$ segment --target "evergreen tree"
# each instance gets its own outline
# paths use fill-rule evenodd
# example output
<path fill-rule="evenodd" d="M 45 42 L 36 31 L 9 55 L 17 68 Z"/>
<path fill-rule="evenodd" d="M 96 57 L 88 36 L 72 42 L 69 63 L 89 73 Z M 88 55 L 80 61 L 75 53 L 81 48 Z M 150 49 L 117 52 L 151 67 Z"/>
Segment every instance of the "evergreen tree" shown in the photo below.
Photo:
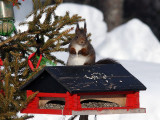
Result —
<path fill-rule="evenodd" d="M 26 107 L 27 103 L 32 99 L 33 99 L 37 92 L 30 96 L 27 100 L 25 93 L 19 91 L 19 87 L 21 86 L 37 73 L 43 66 L 42 66 L 37 69 L 33 69 L 33 71 L 29 68 L 28 63 L 28 58 L 30 54 L 35 53 L 35 55 L 30 60 L 33 64 L 33 66 L 36 66 L 39 58 L 35 57 L 41 55 L 48 60 L 57 63 L 65 64 L 63 61 L 57 58 L 51 53 L 58 52 L 67 51 L 66 46 L 72 38 L 73 38 L 74 34 L 70 34 L 70 32 L 74 27 L 70 27 L 68 30 L 63 27 L 77 24 L 77 22 L 84 20 L 80 16 L 76 15 L 70 16 L 68 11 L 64 16 L 60 16 L 56 15 L 55 11 L 58 5 L 62 3 L 62 0 L 55 0 L 55 4 L 53 6 L 49 7 L 46 5 L 51 1 L 49 0 L 42 6 L 39 0 L 37 8 L 37 3 L 33 0 L 34 6 L 36 9 L 27 17 L 33 17 L 33 21 L 25 22 L 21 23 L 21 25 L 28 24 L 28 30 L 24 32 L 18 31 L 17 34 L 13 35 L 9 37 L 0 36 L 0 57 L 3 61 L 4 65 L 1 71 L 0 80 L 4 82 L 0 82 L 0 120 L 24 120 L 31 117 L 27 116 L 18 117 L 17 112 Z M 45 13 L 45 18 L 43 22 L 39 21 Z"/>
<path fill-rule="evenodd" d="M 19 77 L 21 73 L 21 69 L 20 68 L 21 66 L 20 61 L 20 57 L 17 55 L 19 54 L 12 53 L 13 56 L 14 54 L 13 60 L 12 62 L 8 62 L 8 56 L 4 61 L 4 69 L 0 71 L 1 72 L 0 81 L 1 79 L 0 91 L 1 89 L 0 98 L 0 120 L 24 120 L 29 118 L 33 116 L 29 116 L 25 115 L 20 117 L 17 116 L 17 112 L 18 112 L 24 108 L 25 108 L 28 102 L 35 97 L 35 95 L 39 92 L 36 92 L 32 95 L 30 96 L 26 99 L 25 93 L 19 91 L 19 85 L 20 87 L 23 83 L 23 82 Z"/>

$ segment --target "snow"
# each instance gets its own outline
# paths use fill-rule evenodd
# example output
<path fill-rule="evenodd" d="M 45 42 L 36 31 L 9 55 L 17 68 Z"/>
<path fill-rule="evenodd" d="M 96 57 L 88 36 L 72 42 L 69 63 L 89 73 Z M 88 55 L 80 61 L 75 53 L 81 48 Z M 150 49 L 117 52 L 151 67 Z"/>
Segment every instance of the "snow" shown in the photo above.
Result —
<path fill-rule="evenodd" d="M 143 116 L 145 117 L 149 120 L 158 120 L 158 117 L 160 120 L 159 109 L 160 105 L 159 101 L 160 97 L 159 90 L 159 85 L 158 85 L 160 78 L 160 74 L 158 74 L 160 69 L 160 64 L 154 63 L 143 62 L 131 61 L 121 61 L 121 64 L 135 76 L 147 87 L 147 91 L 142 91 L 140 95 L 141 99 L 140 104 L 141 102 L 141 107 L 146 107 L 147 109 L 147 114 Z M 131 120 L 136 120 L 136 118 L 132 118 Z M 137 119 L 139 119 L 138 117 Z"/>
<path fill-rule="evenodd" d="M 18 1 L 22 4 L 21 5 L 19 10 L 15 5 L 14 9 L 15 23 L 16 29 L 21 29 L 22 31 L 27 30 L 26 26 L 22 27 L 24 28 L 18 26 L 18 25 L 20 22 L 24 22 L 25 19 L 28 14 L 29 16 L 29 13 L 33 11 L 33 7 L 32 0 L 23 0 L 25 1 L 20 0 Z M 22 30 L 23 29 L 25 30 Z"/>
<path fill-rule="evenodd" d="M 159 42 L 152 32 L 148 26 L 137 19 L 133 19 L 123 25 L 122 25 L 109 33 L 108 34 L 106 38 L 106 41 L 102 43 L 101 44 L 98 48 L 99 54 L 104 57 L 109 57 L 117 59 L 126 60 L 136 60 L 140 61 L 153 62 L 160 63 L 160 46 Z"/>
<path fill-rule="evenodd" d="M 72 16 L 72 14 L 77 14 L 81 16 L 86 19 L 88 32 L 92 33 L 91 40 L 92 38 L 92 43 L 96 51 L 97 60 L 103 58 L 109 57 L 118 60 L 125 68 L 142 82 L 147 88 L 147 90 L 140 93 L 140 99 L 141 107 L 147 109 L 147 114 L 134 114 L 112 115 L 98 115 L 96 120 L 159 120 L 160 118 L 159 110 L 160 104 L 159 100 L 160 100 L 159 88 L 160 80 L 160 73 L 159 75 L 160 67 L 160 44 L 148 26 L 139 20 L 137 19 L 133 19 L 126 23 L 116 28 L 112 31 L 108 33 L 107 30 L 107 26 L 104 22 L 102 13 L 98 10 L 92 7 L 84 5 L 72 4 L 67 4 L 67 3 L 59 6 L 56 12 L 59 15 L 63 15 L 68 10 Z M 33 5 L 31 5 L 31 0 L 25 0 L 26 3 L 22 2 L 23 7 L 20 8 L 20 10 L 16 10 L 15 17 L 17 29 L 21 29 L 23 31 L 27 30 L 27 26 L 17 27 L 18 23 L 27 20 L 23 17 L 26 15 L 32 10 Z M 51 115 L 37 115 L 31 120 L 50 120 L 54 119 L 59 120 L 66 120 L 71 116 Z M 68 53 L 57 53 L 56 55 L 66 61 L 68 57 Z M 94 120 L 94 116 L 90 115 L 88 120 Z M 83 27 L 83 22 L 79 24 Z M 78 120 L 78 118 L 74 119 Z M 28 18 L 31 19 L 33 18 Z"/>

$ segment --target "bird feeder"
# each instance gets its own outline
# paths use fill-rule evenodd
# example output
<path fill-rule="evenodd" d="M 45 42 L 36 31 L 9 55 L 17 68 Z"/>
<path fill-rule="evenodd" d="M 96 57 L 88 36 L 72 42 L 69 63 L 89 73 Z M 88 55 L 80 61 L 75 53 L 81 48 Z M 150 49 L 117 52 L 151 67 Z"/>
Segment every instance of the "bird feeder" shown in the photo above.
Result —
<path fill-rule="evenodd" d="M 125 69 L 122 65 L 118 64 L 100 64 L 102 65 L 82 66 L 52 66 L 46 67 L 42 70 L 19 89 L 23 91 L 27 91 L 27 97 L 28 97 L 38 90 L 39 92 L 32 101 L 28 104 L 26 108 L 21 111 L 23 113 L 48 114 L 69 115 L 89 115 L 110 114 L 114 114 L 137 113 L 146 113 L 146 108 L 140 108 L 139 95 L 140 90 L 146 90 L 146 88 L 141 82 Z"/>
<path fill-rule="evenodd" d="M 1 0 L 0 1 L 0 35 L 5 36 L 10 36 L 13 32 L 14 31 L 15 31 L 14 21 L 14 17 L 13 6 L 11 3 Z"/>

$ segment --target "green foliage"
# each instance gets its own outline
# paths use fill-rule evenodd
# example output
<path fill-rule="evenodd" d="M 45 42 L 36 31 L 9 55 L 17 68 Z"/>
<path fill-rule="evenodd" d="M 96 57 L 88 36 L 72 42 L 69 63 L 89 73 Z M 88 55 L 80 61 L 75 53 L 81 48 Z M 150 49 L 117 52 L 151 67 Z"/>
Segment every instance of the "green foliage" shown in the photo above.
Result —
<path fill-rule="evenodd" d="M 39 0 L 38 1 L 38 8 L 36 5 L 35 1 L 33 0 L 35 6 L 35 10 L 27 17 L 33 17 L 33 20 L 26 22 L 21 23 L 21 25 L 28 24 L 28 30 L 24 32 L 19 31 L 18 33 L 13 36 L 9 37 L 10 38 L 0 36 L 0 58 L 5 59 L 4 64 L 4 69 L 1 71 L 0 80 L 3 80 L 4 82 L 0 82 L 0 90 L 2 90 L 5 92 L 0 93 L 0 120 L 24 120 L 31 117 L 26 115 L 27 116 L 18 117 L 17 112 L 26 107 L 27 103 L 37 94 L 37 92 L 31 96 L 27 100 L 25 93 L 19 91 L 19 87 L 21 86 L 34 76 L 40 69 L 44 67 L 44 65 L 40 66 L 39 69 L 34 69 L 34 72 L 32 72 L 28 65 L 28 56 L 32 53 L 36 51 L 34 50 L 39 48 L 40 52 L 43 56 L 42 62 L 47 62 L 48 60 L 50 64 L 57 63 L 65 64 L 62 60 L 57 58 L 54 54 L 56 52 L 63 52 L 67 51 L 66 46 L 73 37 L 75 35 L 69 32 L 74 28 L 70 26 L 78 23 L 76 22 L 83 21 L 83 20 L 80 16 L 76 15 L 70 16 L 68 11 L 64 16 L 58 16 L 55 11 L 57 7 L 63 0 L 55 0 L 56 4 L 51 7 L 48 7 L 49 0 L 46 1 L 45 6 L 41 5 Z M 38 59 L 37 60 L 38 52 L 31 60 L 34 66 L 36 66 Z M 45 13 L 45 17 L 43 21 L 40 20 Z M 38 35 L 39 37 L 39 42 L 36 41 Z M 68 29 L 64 28 L 68 25 Z"/>
<path fill-rule="evenodd" d="M 0 48 L 3 52 L 0 53 L 0 56 L 5 56 L 5 54 L 10 52 L 11 51 L 17 51 L 22 54 L 25 59 L 27 59 L 28 55 L 36 51 L 30 48 L 40 48 L 40 52 L 44 55 L 42 56 L 48 59 L 52 61 L 55 63 L 59 63 L 64 64 L 64 62 L 54 56 L 54 54 L 55 53 L 51 54 L 52 52 L 58 52 L 67 51 L 67 50 L 66 46 L 73 37 L 73 34 L 68 33 L 74 28 L 69 27 L 71 28 L 67 29 L 64 29 L 65 26 L 69 26 L 75 24 L 79 21 L 83 21 L 83 20 L 80 16 L 76 15 L 70 16 L 68 12 L 63 16 L 60 16 L 56 15 L 55 11 L 57 7 L 60 3 L 60 0 L 56 0 L 56 4 L 51 7 L 43 6 L 39 5 L 39 9 L 37 9 L 31 13 L 28 17 L 33 16 L 33 20 L 28 22 L 21 23 L 21 25 L 27 24 L 29 26 L 27 31 L 23 32 L 20 32 L 16 35 L 7 39 L 8 40 L 0 40 Z M 37 44 L 36 41 L 36 36 L 39 35 L 41 43 Z M 41 19 L 43 14 L 45 14 L 45 18 L 44 19 L 41 23 Z M 35 60 L 33 64 L 35 66 L 37 62 L 35 56 L 34 60 Z"/>
<path fill-rule="evenodd" d="M 19 117 L 17 116 L 17 112 L 18 112 L 26 107 L 27 103 L 32 99 L 34 98 L 37 93 L 37 92 L 32 95 L 28 98 L 26 99 L 25 93 L 20 91 L 19 92 L 19 88 L 23 83 L 19 77 L 21 73 L 20 70 L 21 72 L 19 61 L 20 63 L 20 56 L 19 58 L 18 54 L 13 54 L 15 55 L 13 59 L 14 64 L 10 63 L 7 58 L 5 59 L 4 64 L 4 68 L 5 69 L 1 70 L 1 76 L 0 80 L 2 81 L 0 85 L 1 92 L 0 95 L 0 120 L 24 120 L 29 118 L 32 116 L 26 116 L 26 115 Z"/>

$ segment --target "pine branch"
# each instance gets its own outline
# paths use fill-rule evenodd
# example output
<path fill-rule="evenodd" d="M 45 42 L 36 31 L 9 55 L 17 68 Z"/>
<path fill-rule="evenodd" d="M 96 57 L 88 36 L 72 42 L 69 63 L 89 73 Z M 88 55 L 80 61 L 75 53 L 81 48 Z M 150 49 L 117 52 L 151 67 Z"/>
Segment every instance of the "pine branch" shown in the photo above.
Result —
<path fill-rule="evenodd" d="M 28 56 L 40 47 L 40 52 L 43 56 L 45 58 L 52 62 L 57 63 L 66 64 L 60 59 L 50 53 L 59 52 L 65 52 L 68 50 L 66 46 L 73 37 L 75 35 L 69 32 L 74 29 L 69 25 L 74 25 L 78 23 L 77 22 L 85 20 L 80 16 L 76 15 L 70 16 L 68 11 L 64 16 L 58 16 L 55 11 L 57 7 L 63 0 L 56 0 L 56 4 L 50 7 L 47 6 L 47 4 L 50 0 L 45 3 L 45 7 L 41 5 L 39 0 L 38 8 L 34 11 L 27 17 L 33 16 L 33 20 L 26 22 L 20 24 L 26 24 L 29 26 L 27 31 L 23 32 L 20 32 L 13 36 L 6 39 L 5 38 L 1 39 L 0 37 L 0 56 L 4 61 L 4 68 L 5 69 L 1 70 L 0 80 L 4 80 L 3 84 L 0 81 L 0 90 L 2 89 L 4 93 L 0 93 L 0 120 L 23 120 L 29 118 L 29 116 L 25 116 L 19 117 L 17 116 L 17 112 L 26 107 L 27 103 L 35 97 L 38 92 L 35 93 L 26 99 L 26 93 L 19 91 L 19 88 L 34 76 L 38 71 L 42 69 L 45 65 L 41 65 L 38 69 L 35 68 L 33 73 L 28 65 Z M 36 66 L 38 60 L 37 58 L 38 54 L 36 52 L 35 56 L 31 60 L 34 66 Z M 40 22 L 40 20 L 45 13 L 45 17 L 43 22 Z M 39 43 L 37 43 L 37 36 L 39 36 Z M 65 28 L 66 26 L 70 28 L 67 29 Z M 37 3 L 33 4 L 36 6 Z"/>
<path fill-rule="evenodd" d="M 20 60 L 19 62 L 20 57 L 18 53 L 11 53 L 15 55 L 13 61 L 15 61 L 13 65 L 9 65 L 11 64 L 7 61 L 8 59 L 6 58 L 4 62 L 4 69 L 2 71 L 2 75 L 4 76 L 3 81 L 4 81 L 1 87 L 4 92 L 4 94 L 2 93 L 0 93 L 0 119 L 18 120 L 30 118 L 31 117 L 26 116 L 22 117 L 17 117 L 17 112 L 25 108 L 29 101 L 33 99 L 38 92 L 36 92 L 27 99 L 25 101 L 24 98 L 25 94 L 24 93 L 19 91 L 19 87 L 21 86 L 23 82 L 20 82 L 19 79 L 19 67 L 18 67 Z M 16 100 L 17 99 L 19 100 Z"/>
<path fill-rule="evenodd" d="M 39 93 L 37 90 L 36 92 L 29 96 L 26 101 L 27 104 L 26 105 Z"/>
<path fill-rule="evenodd" d="M 72 28 L 69 29 L 63 32 L 57 37 L 52 40 L 52 39 L 47 41 L 44 46 L 43 46 L 41 50 L 43 51 L 53 44 L 54 42 L 58 41 L 59 43 L 59 38 L 60 40 L 62 36 L 68 33 L 72 30 L 74 29 Z M 56 48 L 58 52 L 58 49 L 60 46 L 58 46 L 58 43 L 56 47 L 58 47 Z"/>

